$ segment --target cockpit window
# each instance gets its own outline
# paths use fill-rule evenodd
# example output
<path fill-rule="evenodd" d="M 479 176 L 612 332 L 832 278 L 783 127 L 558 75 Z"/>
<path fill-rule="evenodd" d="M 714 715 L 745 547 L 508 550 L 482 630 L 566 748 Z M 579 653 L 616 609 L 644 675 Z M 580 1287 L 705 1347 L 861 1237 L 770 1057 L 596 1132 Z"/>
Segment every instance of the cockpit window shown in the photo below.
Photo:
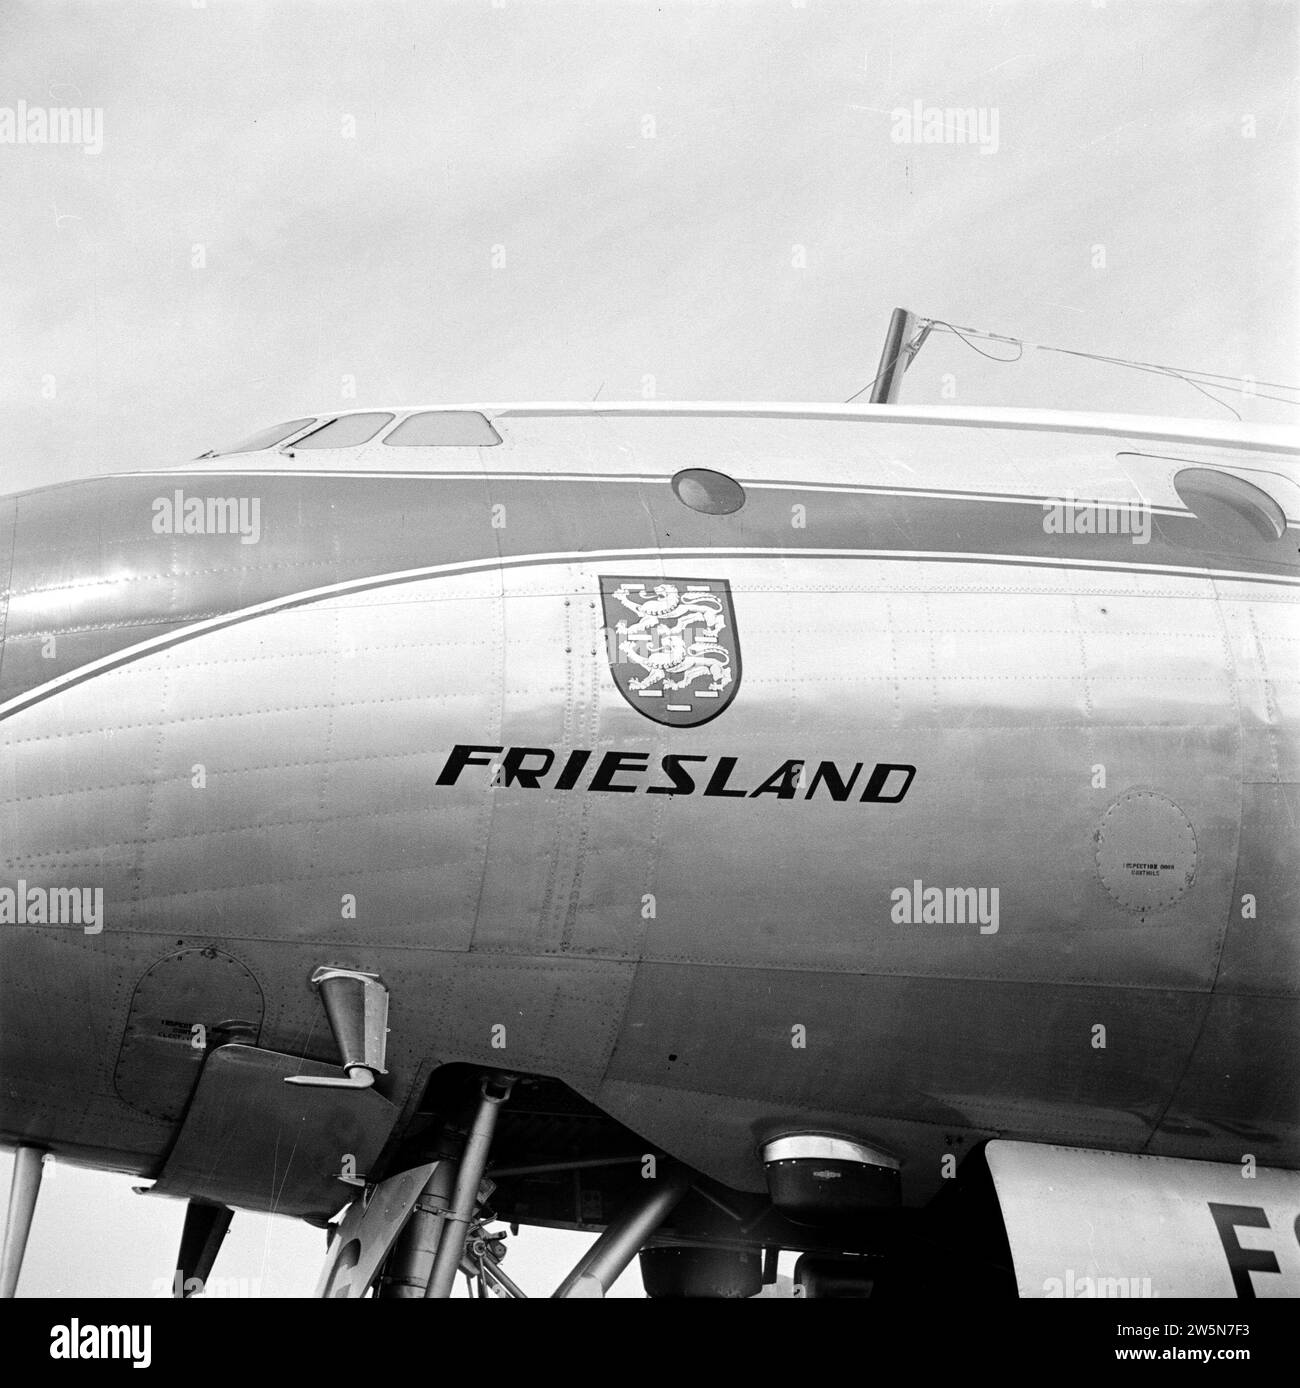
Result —
<path fill-rule="evenodd" d="M 482 414 L 472 411 L 424 411 L 408 416 L 382 440 L 386 445 L 407 446 L 491 446 L 501 443 L 501 437 Z"/>
<path fill-rule="evenodd" d="M 356 447 L 367 442 L 395 417 L 392 413 L 380 412 L 371 412 L 340 416 L 295 442 L 293 449 L 326 449 Z"/>
<path fill-rule="evenodd" d="M 235 446 L 216 450 L 213 454 L 204 456 L 218 456 L 257 451 L 272 447 L 312 424 L 316 422 L 316 417 L 308 417 L 278 424 L 265 428 Z"/>

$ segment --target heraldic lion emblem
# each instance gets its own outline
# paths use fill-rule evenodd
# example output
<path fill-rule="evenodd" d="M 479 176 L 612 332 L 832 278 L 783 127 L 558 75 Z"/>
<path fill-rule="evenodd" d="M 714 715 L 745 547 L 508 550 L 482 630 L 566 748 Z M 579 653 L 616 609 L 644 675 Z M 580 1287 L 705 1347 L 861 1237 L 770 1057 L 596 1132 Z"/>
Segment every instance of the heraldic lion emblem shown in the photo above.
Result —
<path fill-rule="evenodd" d="M 681 726 L 701 724 L 725 709 L 735 692 L 739 676 L 739 653 L 729 584 L 720 580 L 607 578 L 601 578 L 612 673 L 621 692 L 635 708 L 656 721 Z"/>

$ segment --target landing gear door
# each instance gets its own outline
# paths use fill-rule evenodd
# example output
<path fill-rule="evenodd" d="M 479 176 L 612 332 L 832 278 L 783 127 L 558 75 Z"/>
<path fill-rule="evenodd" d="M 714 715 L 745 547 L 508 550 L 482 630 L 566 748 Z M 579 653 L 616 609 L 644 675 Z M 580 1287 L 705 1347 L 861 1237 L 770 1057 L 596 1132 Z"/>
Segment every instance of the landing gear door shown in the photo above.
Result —
<path fill-rule="evenodd" d="M 998 1196 L 1020 1296 L 1042 1298 L 1294 1297 L 1300 1294 L 1300 1249 L 1294 1231 L 1300 1211 L 1300 1172 L 996 1140 L 986 1146 L 986 1160 Z"/>

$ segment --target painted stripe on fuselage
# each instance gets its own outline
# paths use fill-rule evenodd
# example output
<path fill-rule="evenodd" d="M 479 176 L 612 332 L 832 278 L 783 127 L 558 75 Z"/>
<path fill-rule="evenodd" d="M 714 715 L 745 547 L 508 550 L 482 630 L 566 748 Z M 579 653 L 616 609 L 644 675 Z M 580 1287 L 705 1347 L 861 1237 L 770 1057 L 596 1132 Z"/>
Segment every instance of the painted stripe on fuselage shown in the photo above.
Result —
<path fill-rule="evenodd" d="M 1150 515 L 1150 544 L 1135 544 L 1131 534 L 1048 534 L 1043 527 L 1050 498 L 1030 500 L 846 486 L 813 501 L 814 489 L 796 484 L 754 484 L 745 507 L 729 516 L 701 515 L 678 502 L 665 477 L 646 481 L 438 475 L 377 480 L 372 476 L 258 477 L 265 532 L 257 545 L 240 545 L 239 535 L 155 535 L 150 527 L 157 476 L 142 474 L 25 494 L 20 501 L 0 718 L 122 663 L 238 621 L 348 593 L 436 576 L 549 563 L 638 562 L 714 561 L 731 557 L 858 559 L 1015 566 L 1283 585 L 1300 583 L 1300 568 L 1277 557 L 1292 549 L 1290 541 L 1245 543 L 1232 553 L 1191 513 L 1163 509 Z M 173 488 L 203 496 L 247 493 L 250 473 L 167 473 Z M 96 600 L 97 619 L 55 626 L 63 668 L 35 658 L 34 648 L 50 630 L 50 610 L 85 611 Z M 98 546 L 82 552 L 84 571 L 69 574 L 67 528 L 82 515 Z M 503 526 L 494 526 L 494 508 L 502 509 Z"/>
<path fill-rule="evenodd" d="M 477 481 L 534 481 L 662 485 L 666 479 L 662 473 L 608 473 L 496 471 L 380 471 L 369 469 L 295 469 L 249 468 L 233 473 L 228 469 L 208 471 L 194 470 L 179 472 L 173 468 L 107 474 L 113 477 L 202 478 L 222 476 L 336 479 L 411 479 Z M 860 483 L 747 478 L 743 483 L 745 490 L 800 491 L 976 501 L 992 503 L 1026 503 L 1036 506 L 1053 506 L 1070 498 L 1023 492 L 1002 492 Z M 1196 520 L 1195 515 L 1186 506 L 1146 505 L 1149 514 Z M 1127 508 L 1137 503 L 1137 497 L 1088 498 L 1108 507 Z M 1300 530 L 1300 517 L 1287 519 L 1288 528 Z"/>
<path fill-rule="evenodd" d="M 109 475 L 114 477 L 205 478 L 219 476 L 336 479 L 412 479 L 486 482 L 509 481 L 661 485 L 670 480 L 661 473 L 582 473 L 507 471 L 380 471 L 357 469 L 276 469 L 250 468 L 232 472 L 228 470 L 201 471 L 151 470 Z M 860 483 L 799 481 L 788 479 L 744 479 L 745 491 L 764 490 L 874 495 L 926 499 L 945 499 L 1002 503 L 1027 503 L 1037 506 L 1058 504 L 1063 498 L 1031 493 L 983 491 Z M 1151 513 L 1184 518 L 1195 518 L 1186 507 L 1148 506 Z M 1137 498 L 1101 498 L 1102 504 L 1118 507 L 1132 506 Z"/>
<path fill-rule="evenodd" d="M 722 548 L 703 550 L 663 549 L 656 550 L 591 552 L 583 551 L 537 555 L 522 559 L 484 561 L 428 567 L 338 583 L 281 598 L 188 625 L 181 630 L 147 640 L 90 663 L 0 704 L 0 719 L 112 669 L 209 633 L 275 612 L 325 601 L 332 597 L 363 592 L 438 577 L 447 577 L 495 569 L 513 569 L 550 564 L 620 562 L 642 559 L 655 566 L 667 555 L 675 559 L 707 561 L 729 558 L 786 558 L 791 551 L 759 548 Z M 815 558 L 1005 565 L 1025 567 L 1158 574 L 1198 580 L 1208 577 L 1238 581 L 1297 584 L 1298 579 L 1277 579 L 1227 571 L 1173 570 L 1166 566 L 1121 566 L 1101 561 L 1076 561 L 1047 564 L 1040 558 L 962 553 L 821 550 L 810 549 L 797 552 Z"/>

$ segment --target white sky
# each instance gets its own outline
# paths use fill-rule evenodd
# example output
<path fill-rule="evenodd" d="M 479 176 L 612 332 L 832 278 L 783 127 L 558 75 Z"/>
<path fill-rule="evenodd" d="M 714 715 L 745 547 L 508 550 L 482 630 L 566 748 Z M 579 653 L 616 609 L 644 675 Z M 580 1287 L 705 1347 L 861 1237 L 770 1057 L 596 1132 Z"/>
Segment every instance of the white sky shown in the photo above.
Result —
<path fill-rule="evenodd" d="M 374 404 L 641 397 L 651 384 L 656 398 L 841 401 L 872 377 L 892 307 L 1044 343 L 1279 382 L 1297 379 L 1297 7 L 1282 0 L 1035 0 L 1031 3 L 793 0 L 705 3 L 359 3 L 9 3 L 0 10 L 0 108 L 75 105 L 102 109 L 104 150 L 0 143 L 0 490 L 188 458 L 281 418 Z M 25 1293 L 143 1295 L 169 1270 L 182 1207 L 131 1196 L 128 1181 L 65 1170 L 48 1182 L 24 1282 Z M 1040 353 L 1000 366 L 937 334 L 906 377 L 905 402 L 1050 406 L 1232 418 L 1184 383 Z M 321 1234 L 239 1215 L 217 1274 L 262 1279 L 263 1294 L 299 1294 L 316 1281 Z M 914 104 L 996 112 L 998 148 L 895 142 L 890 111 Z M 543 1288 L 582 1240 L 535 1234 Z M 1296 423 L 1295 408 L 1231 396 L 1245 419 Z M 522 1250 L 507 1266 L 527 1283 Z"/>

